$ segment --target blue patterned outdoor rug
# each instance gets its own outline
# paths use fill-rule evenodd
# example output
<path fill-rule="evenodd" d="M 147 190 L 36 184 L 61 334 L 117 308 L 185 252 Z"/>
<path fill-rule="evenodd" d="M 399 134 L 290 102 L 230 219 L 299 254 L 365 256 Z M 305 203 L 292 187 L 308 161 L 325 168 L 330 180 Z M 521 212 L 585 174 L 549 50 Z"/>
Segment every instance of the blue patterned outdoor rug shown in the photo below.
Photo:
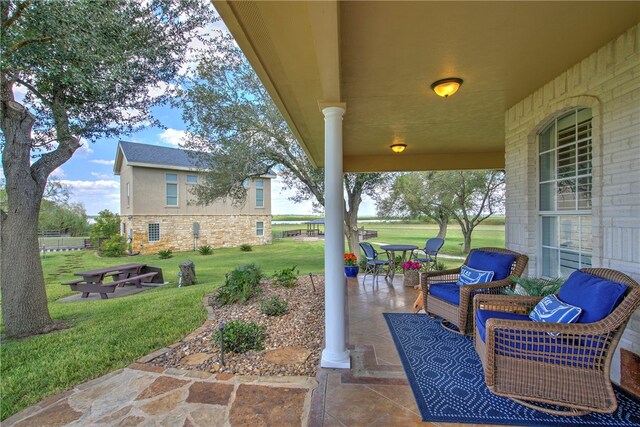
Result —
<path fill-rule="evenodd" d="M 471 339 L 448 332 L 440 326 L 439 321 L 422 314 L 394 313 L 384 313 L 422 417 L 422 421 L 529 426 L 640 426 L 640 402 L 629 395 L 616 388 L 619 406 L 616 412 L 606 415 L 594 413 L 579 417 L 563 417 L 550 415 L 522 406 L 508 399 L 492 394 L 485 385 L 483 368 L 480 360 L 476 353 Z"/>

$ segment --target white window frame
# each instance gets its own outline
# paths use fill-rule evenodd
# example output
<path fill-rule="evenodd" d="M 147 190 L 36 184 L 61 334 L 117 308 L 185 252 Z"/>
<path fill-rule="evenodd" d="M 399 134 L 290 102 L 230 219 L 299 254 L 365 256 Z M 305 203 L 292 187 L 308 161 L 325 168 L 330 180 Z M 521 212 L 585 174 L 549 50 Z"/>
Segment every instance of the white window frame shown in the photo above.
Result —
<path fill-rule="evenodd" d="M 577 269 L 591 266 L 591 261 L 593 256 L 592 235 L 592 209 L 579 208 L 579 193 L 575 189 L 575 209 L 558 209 L 558 182 L 573 180 L 577 188 L 579 179 L 590 178 L 589 188 L 590 200 L 592 202 L 593 178 L 593 114 L 591 114 L 591 124 L 589 128 L 588 136 L 581 138 L 576 137 L 574 141 L 561 147 L 565 149 L 573 145 L 575 152 L 575 171 L 573 176 L 558 177 L 560 148 L 557 142 L 558 131 L 557 126 L 559 121 L 571 115 L 575 115 L 577 121 L 578 113 L 587 108 L 576 108 L 558 116 L 538 134 L 537 143 L 537 189 L 538 193 L 537 200 L 538 257 L 540 261 L 537 266 L 538 275 L 544 277 L 552 277 L 567 276 L 574 268 L 566 264 L 572 260 L 563 259 L 563 254 L 577 257 Z M 562 235 L 567 233 L 566 228 L 561 222 L 563 218 L 567 220 L 577 218 L 577 230 L 569 231 L 570 234 L 577 234 L 577 248 L 562 246 Z M 554 202 L 553 209 L 541 210 L 542 184 L 553 184 Z M 553 179 L 542 181 L 541 159 L 544 154 L 553 154 Z M 586 152 L 590 153 L 589 162 L 589 173 L 579 174 L 579 154 L 578 145 L 586 142 L 588 143 Z M 555 218 L 555 244 L 544 244 L 544 231 L 543 226 L 544 218 Z M 540 136 L 553 126 L 555 126 L 554 142 L 551 148 L 543 151 L 540 148 Z M 557 252 L 556 265 L 558 269 L 550 274 L 545 274 L 547 259 L 543 256 L 545 249 Z M 583 247 L 583 242 L 587 242 L 587 247 Z M 565 274 L 561 273 L 564 267 Z M 588 227 L 586 221 L 590 222 Z"/>
<path fill-rule="evenodd" d="M 158 223 L 149 223 L 148 226 L 148 242 L 152 243 L 155 242 L 159 242 L 160 240 L 161 233 L 160 232 L 160 224 Z M 152 232 L 152 226 L 157 226 L 157 240 L 152 240 L 152 234 L 154 238 L 156 233 L 155 231 Z"/>
<path fill-rule="evenodd" d="M 256 224 L 256 236 L 261 237 L 265 236 L 264 235 L 264 221 L 257 221 Z"/>
<path fill-rule="evenodd" d="M 127 207 L 130 207 L 130 184 L 128 181 L 126 184 L 126 193 Z"/>
<path fill-rule="evenodd" d="M 256 208 L 264 208 L 265 206 L 265 201 L 264 180 L 254 180 L 255 184 L 256 190 L 255 188 L 256 202 Z M 261 192 L 262 195 L 260 200 L 258 196 L 258 192 Z M 259 200 L 263 203 L 260 204 L 258 202 Z"/>
<path fill-rule="evenodd" d="M 179 182 L 178 174 L 172 173 L 165 173 L 165 207 L 179 207 L 179 191 L 178 180 Z M 169 186 L 175 186 L 175 190 L 176 194 L 175 197 L 175 204 L 169 204 L 169 198 L 175 196 L 169 196 Z M 169 179 L 169 176 L 174 176 L 176 177 L 175 181 Z"/>
<path fill-rule="evenodd" d="M 197 185 L 198 183 L 198 176 L 196 175 L 187 175 L 186 178 L 186 184 L 189 185 Z M 195 182 L 189 182 L 190 178 L 195 178 Z"/>

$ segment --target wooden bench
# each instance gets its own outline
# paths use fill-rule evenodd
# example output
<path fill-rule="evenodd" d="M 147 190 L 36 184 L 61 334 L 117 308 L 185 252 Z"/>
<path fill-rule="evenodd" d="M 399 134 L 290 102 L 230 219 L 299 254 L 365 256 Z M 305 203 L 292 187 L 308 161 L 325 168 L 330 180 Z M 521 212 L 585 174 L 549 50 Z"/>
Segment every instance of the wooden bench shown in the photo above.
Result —
<path fill-rule="evenodd" d="M 140 274 L 107 283 L 89 283 L 82 279 L 79 279 L 62 283 L 62 285 L 69 285 L 73 291 L 77 291 L 82 292 L 82 298 L 87 298 L 90 293 L 99 293 L 102 299 L 108 299 L 107 293 L 114 293 L 117 286 L 123 284 L 130 283 L 136 285 L 137 288 L 141 288 L 143 280 L 150 280 L 158 274 L 158 272 L 150 272 L 148 273 Z"/>
<path fill-rule="evenodd" d="M 150 280 L 159 273 L 155 272 L 150 272 L 146 273 L 137 275 L 130 277 L 125 278 L 104 284 L 103 285 L 115 286 L 119 285 L 123 285 L 128 283 L 136 285 L 137 288 L 142 288 L 141 283 L 146 279 Z"/>

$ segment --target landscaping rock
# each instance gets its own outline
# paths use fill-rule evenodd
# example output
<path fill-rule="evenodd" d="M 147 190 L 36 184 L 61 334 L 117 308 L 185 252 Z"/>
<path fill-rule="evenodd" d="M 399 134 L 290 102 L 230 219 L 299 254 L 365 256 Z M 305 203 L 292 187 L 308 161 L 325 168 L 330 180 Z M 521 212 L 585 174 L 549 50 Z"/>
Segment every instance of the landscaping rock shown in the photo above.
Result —
<path fill-rule="evenodd" d="M 193 366 L 197 366 L 202 364 L 214 356 L 212 354 L 204 353 L 195 353 L 197 354 L 192 354 L 184 357 L 178 362 L 182 365 Z"/>
<path fill-rule="evenodd" d="M 280 365 L 287 365 L 294 364 L 292 365 L 303 364 L 308 359 L 312 352 L 302 347 L 293 347 L 287 347 L 271 350 L 265 352 L 265 360 L 269 363 Z"/>
<path fill-rule="evenodd" d="M 233 304 L 214 308 L 209 316 L 209 322 L 181 341 L 171 346 L 148 363 L 155 366 L 161 366 L 168 369 L 176 368 L 217 373 L 217 378 L 224 374 L 288 376 L 315 376 L 319 363 L 324 332 L 324 277 L 314 276 L 316 290 L 314 294 L 309 275 L 298 277 L 298 285 L 292 289 L 273 285 L 271 279 L 261 282 L 262 295 L 252 299 L 244 304 Z M 224 352 L 224 366 L 220 362 L 220 349 L 218 343 L 213 342 L 212 337 L 221 321 L 227 323 L 234 320 L 257 323 L 266 326 L 266 335 L 263 344 L 265 351 L 251 351 L 241 354 Z M 275 295 L 288 302 L 288 310 L 283 316 L 267 316 L 260 310 L 260 302 Z"/>

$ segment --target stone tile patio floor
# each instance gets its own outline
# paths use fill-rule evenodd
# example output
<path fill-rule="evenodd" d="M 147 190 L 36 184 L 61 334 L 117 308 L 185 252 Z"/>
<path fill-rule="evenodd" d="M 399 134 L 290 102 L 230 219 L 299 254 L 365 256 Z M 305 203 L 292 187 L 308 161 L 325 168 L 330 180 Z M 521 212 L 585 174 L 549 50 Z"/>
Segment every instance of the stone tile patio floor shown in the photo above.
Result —
<path fill-rule="evenodd" d="M 393 284 L 387 284 L 383 278 L 374 282 L 369 275 L 364 283 L 362 276 L 349 280 L 347 288 L 348 331 L 347 337 L 352 359 L 351 370 L 321 369 L 315 379 L 307 377 L 252 377 L 187 370 L 168 369 L 137 363 L 78 386 L 71 390 L 49 398 L 3 421 L 3 426 L 204 426 L 408 426 L 413 425 L 451 427 L 459 424 L 422 423 L 418 410 L 382 313 L 387 312 L 410 312 L 418 291 L 402 285 L 402 275 L 397 275 Z M 154 357 L 150 354 L 138 362 L 144 362 Z"/>

